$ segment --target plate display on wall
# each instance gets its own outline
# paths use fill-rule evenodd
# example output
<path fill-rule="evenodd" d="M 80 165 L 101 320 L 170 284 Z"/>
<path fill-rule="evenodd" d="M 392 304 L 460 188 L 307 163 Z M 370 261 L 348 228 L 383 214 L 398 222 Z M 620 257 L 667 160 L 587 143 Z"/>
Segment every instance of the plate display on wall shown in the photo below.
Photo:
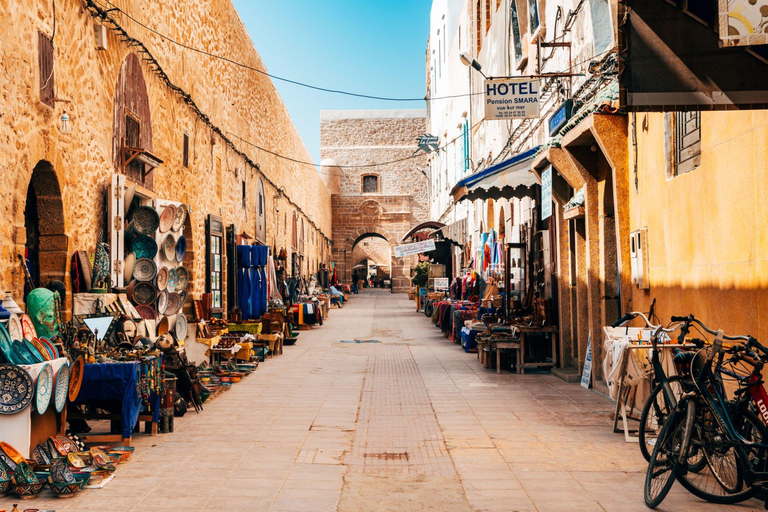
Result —
<path fill-rule="evenodd" d="M 158 270 L 157 279 L 157 286 L 158 290 L 165 290 L 167 286 L 169 273 L 168 267 L 163 266 Z"/>
<path fill-rule="evenodd" d="M 186 290 L 184 290 L 179 293 L 179 295 L 182 308 L 187 301 L 188 293 Z"/>
<path fill-rule="evenodd" d="M 153 260 L 146 258 L 140 258 L 135 262 L 133 276 L 137 281 L 152 281 L 157 275 L 157 268 Z"/>
<path fill-rule="evenodd" d="M 163 250 L 163 254 L 166 260 L 170 262 L 174 262 L 176 253 L 176 240 L 173 234 L 169 233 L 165 238 L 162 245 Z"/>
<path fill-rule="evenodd" d="M 176 315 L 182 307 L 182 304 L 179 293 L 169 293 L 168 304 L 165 315 L 170 316 Z"/>
<path fill-rule="evenodd" d="M 160 220 L 159 231 L 162 233 L 168 232 L 172 227 L 174 223 L 174 219 L 176 214 L 176 207 L 172 204 L 165 207 L 160 215 Z"/>
<path fill-rule="evenodd" d="M 31 403 L 34 390 L 34 385 L 31 377 L 27 371 L 15 365 L 2 363 L 0 367 L 0 395 L 0 414 L 15 414 L 25 409 Z"/>
<path fill-rule="evenodd" d="M 71 402 L 75 401 L 79 393 L 82 382 L 84 367 L 84 360 L 82 356 L 79 356 L 70 367 L 70 373 L 68 397 Z"/>
<path fill-rule="evenodd" d="M 37 336 L 36 330 L 32 322 L 30 317 L 26 314 L 22 314 L 20 319 L 22 331 L 23 338 L 31 339 L 32 338 L 36 338 Z"/>
<path fill-rule="evenodd" d="M 142 282 L 137 282 L 133 290 L 133 300 L 138 304 L 148 305 L 154 303 L 157 297 L 157 288 L 150 282 Z"/>
<path fill-rule="evenodd" d="M 154 308 L 150 306 L 140 304 L 135 306 L 136 311 L 142 319 L 149 320 L 156 320 L 156 314 Z"/>
<path fill-rule="evenodd" d="M 177 271 L 174 267 L 169 269 L 168 282 L 166 288 L 169 293 L 176 290 L 177 282 L 178 278 Z"/>
<path fill-rule="evenodd" d="M 154 208 L 147 206 L 139 206 L 134 213 L 128 229 L 139 234 L 148 235 L 153 235 L 159 226 L 160 220 L 159 215 Z"/>
<path fill-rule="evenodd" d="M 55 359 L 59 357 L 58 349 L 55 346 L 48 338 L 42 337 L 38 339 L 42 344 L 46 346 L 46 347 L 52 355 L 52 359 Z"/>
<path fill-rule="evenodd" d="M 176 320 L 176 323 L 174 329 L 176 336 L 177 340 L 183 342 L 186 340 L 188 329 L 188 325 L 186 317 L 184 314 L 179 314 Z"/>
<path fill-rule="evenodd" d="M 12 314 L 9 319 L 8 324 L 8 328 L 7 330 L 11 340 L 20 340 L 24 338 L 23 334 L 20 317 L 16 314 Z"/>
<path fill-rule="evenodd" d="M 38 414 L 44 414 L 47 409 L 50 402 L 53 391 L 54 378 L 52 368 L 50 364 L 46 363 L 41 370 L 37 379 L 35 399 L 35 404 Z"/>
<path fill-rule="evenodd" d="M 182 204 L 175 208 L 176 210 L 172 228 L 174 232 L 175 231 L 179 231 L 183 226 L 185 221 L 188 214 L 188 210 L 186 204 Z"/>
<path fill-rule="evenodd" d="M 189 278 L 189 273 L 187 269 L 183 266 L 176 267 L 176 277 L 177 275 L 175 291 L 181 292 L 181 291 L 185 290 L 188 284 Z"/>
<path fill-rule="evenodd" d="M 66 405 L 68 395 L 69 383 L 69 374 L 70 376 L 69 366 L 65 363 L 60 368 L 55 378 L 54 401 L 54 406 L 57 413 L 61 413 Z"/>
<path fill-rule="evenodd" d="M 137 259 L 142 258 L 154 259 L 157 254 L 158 248 L 157 243 L 154 238 L 146 235 L 141 235 L 133 240 L 132 246 L 132 250 Z"/>
<path fill-rule="evenodd" d="M 36 364 L 36 361 L 24 344 L 22 339 L 22 341 L 14 341 L 12 347 L 14 358 L 18 364 L 31 365 Z"/>
<path fill-rule="evenodd" d="M 176 241 L 175 254 L 176 260 L 179 264 L 182 262 L 186 254 L 187 247 L 186 238 L 181 234 Z"/>
<path fill-rule="evenodd" d="M 164 290 L 159 292 L 157 302 L 157 309 L 160 314 L 164 315 L 167 309 L 168 305 L 168 291 Z"/>
<path fill-rule="evenodd" d="M 34 338 L 29 340 L 34 347 L 40 354 L 43 357 L 44 361 L 49 361 L 53 359 L 53 358 L 45 345 L 41 343 L 40 339 Z"/>

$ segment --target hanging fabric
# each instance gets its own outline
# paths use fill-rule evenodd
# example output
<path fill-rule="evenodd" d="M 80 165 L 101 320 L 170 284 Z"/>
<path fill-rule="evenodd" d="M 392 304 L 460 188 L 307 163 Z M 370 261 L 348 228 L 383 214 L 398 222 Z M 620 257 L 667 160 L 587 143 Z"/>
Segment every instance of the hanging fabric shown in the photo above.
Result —
<path fill-rule="evenodd" d="M 251 255 L 250 246 L 237 246 L 238 264 L 238 294 L 237 301 L 240 308 L 243 319 L 250 319 L 249 313 L 251 306 L 251 288 L 252 284 L 250 271 L 251 263 Z"/>

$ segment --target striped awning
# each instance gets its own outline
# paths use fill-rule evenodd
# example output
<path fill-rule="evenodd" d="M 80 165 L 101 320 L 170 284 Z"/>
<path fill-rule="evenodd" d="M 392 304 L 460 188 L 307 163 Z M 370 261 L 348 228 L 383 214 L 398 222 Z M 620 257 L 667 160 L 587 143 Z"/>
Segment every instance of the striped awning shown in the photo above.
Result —
<path fill-rule="evenodd" d="M 494 199 L 533 196 L 533 186 L 539 183 L 531 168 L 534 155 L 538 152 L 541 146 L 536 146 L 517 155 L 460 180 L 451 191 L 455 203 L 463 200 L 486 199 Z"/>

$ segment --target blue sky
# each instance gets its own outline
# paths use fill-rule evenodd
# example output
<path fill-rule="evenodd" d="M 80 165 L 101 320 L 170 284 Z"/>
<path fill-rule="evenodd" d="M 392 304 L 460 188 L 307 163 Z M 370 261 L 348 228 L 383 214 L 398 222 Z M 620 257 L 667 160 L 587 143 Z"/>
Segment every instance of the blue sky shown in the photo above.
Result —
<path fill-rule="evenodd" d="M 267 68 L 270 73 L 319 86 L 381 96 L 422 98 L 425 94 L 425 54 L 429 29 L 430 0 L 232 0 Z M 319 162 L 319 110 L 358 109 L 425 108 L 424 102 L 397 103 L 377 101 L 325 93 L 278 81 L 274 82 L 314 162 Z"/>

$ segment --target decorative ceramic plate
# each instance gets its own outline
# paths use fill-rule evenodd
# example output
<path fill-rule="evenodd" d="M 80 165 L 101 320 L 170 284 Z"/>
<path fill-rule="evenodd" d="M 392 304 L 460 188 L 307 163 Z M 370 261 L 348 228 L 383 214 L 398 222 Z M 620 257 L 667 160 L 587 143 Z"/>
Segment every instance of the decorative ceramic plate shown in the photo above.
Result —
<path fill-rule="evenodd" d="M 30 355 L 34 360 L 35 364 L 45 362 L 45 358 L 39 351 L 35 345 L 28 339 L 24 339 L 22 343 Z"/>
<path fill-rule="evenodd" d="M 180 235 L 177 240 L 175 250 L 175 256 L 178 263 L 182 262 L 186 254 L 187 247 L 186 238 L 182 235 Z"/>
<path fill-rule="evenodd" d="M 9 444 L 4 442 L 0 442 L 0 450 L 10 459 L 17 465 L 25 461 L 25 459 L 18 450 Z"/>
<path fill-rule="evenodd" d="M 0 414 L 14 414 L 23 410 L 31 403 L 34 387 L 32 379 L 28 372 L 22 368 L 13 365 L 5 364 L 0 364 Z"/>
<path fill-rule="evenodd" d="M 134 253 L 130 253 L 125 255 L 123 269 L 124 278 L 125 282 L 129 282 L 133 274 L 135 263 L 137 258 Z"/>
<path fill-rule="evenodd" d="M 159 291 L 157 302 L 157 309 L 160 314 L 165 314 L 168 304 L 168 299 L 169 293 L 165 290 Z"/>
<path fill-rule="evenodd" d="M 189 279 L 189 273 L 187 269 L 183 266 L 176 267 L 176 275 L 177 277 L 175 290 L 179 292 L 183 291 L 187 287 Z"/>
<path fill-rule="evenodd" d="M 41 355 L 45 361 L 49 361 L 53 359 L 53 358 L 47 347 L 37 338 L 34 338 L 30 341 L 34 347 Z"/>
<path fill-rule="evenodd" d="M 15 354 L 13 350 L 13 343 L 10 339 L 9 335 L 4 326 L 0 323 L 0 351 L 4 357 L 9 363 L 14 364 L 18 364 Z"/>
<path fill-rule="evenodd" d="M 33 458 L 37 463 L 39 465 L 50 465 L 51 461 L 44 449 L 38 444 L 33 450 L 32 454 Z"/>
<path fill-rule="evenodd" d="M 48 407 L 53 391 L 54 378 L 52 368 L 50 364 L 46 363 L 41 370 L 37 378 L 35 402 L 37 412 L 42 415 Z"/>
<path fill-rule="evenodd" d="M 137 259 L 144 258 L 154 259 L 157 253 L 158 249 L 157 243 L 154 238 L 146 235 L 141 235 L 133 240 L 132 249 Z"/>
<path fill-rule="evenodd" d="M 180 295 L 177 293 L 169 293 L 168 304 L 165 315 L 172 316 L 178 313 L 181 308 L 182 304 L 180 299 Z"/>
<path fill-rule="evenodd" d="M 157 286 L 158 290 L 165 290 L 167 286 L 168 280 L 169 271 L 167 267 L 164 266 L 159 269 L 157 276 Z"/>
<path fill-rule="evenodd" d="M 32 338 L 36 338 L 37 336 L 36 330 L 32 322 L 30 317 L 26 314 L 22 314 L 20 319 L 22 330 L 23 338 L 31 339 Z"/>
<path fill-rule="evenodd" d="M 8 324 L 8 332 L 11 340 L 20 340 L 24 338 L 23 334 L 20 317 L 16 314 L 12 314 L 9 319 Z"/>
<path fill-rule="evenodd" d="M 177 318 L 174 330 L 176 335 L 176 339 L 183 342 L 187 337 L 188 325 L 187 320 L 185 315 L 180 314 Z"/>
<path fill-rule="evenodd" d="M 98 448 L 95 447 L 90 449 L 91 454 L 94 462 L 97 466 L 101 467 L 105 467 L 109 465 L 110 460 L 108 456 L 107 456 L 105 452 Z"/>
<path fill-rule="evenodd" d="M 184 204 L 182 204 L 178 206 L 177 205 L 172 228 L 174 232 L 175 231 L 179 231 L 183 226 L 187 216 L 188 212 L 187 206 Z"/>
<path fill-rule="evenodd" d="M 156 317 L 155 309 L 150 306 L 140 304 L 135 306 L 136 311 L 142 319 L 149 320 L 154 320 Z"/>
<path fill-rule="evenodd" d="M 177 271 L 174 267 L 169 269 L 168 282 L 166 288 L 169 293 L 175 291 L 176 289 L 178 277 Z"/>
<path fill-rule="evenodd" d="M 39 479 L 34 473 L 28 463 L 22 457 L 22 460 L 17 462 L 17 466 L 14 473 L 14 476 L 18 484 L 32 484 L 39 483 Z"/>
<path fill-rule="evenodd" d="M 18 364 L 26 365 L 30 365 L 37 364 L 35 358 L 31 354 L 22 341 L 14 341 L 12 347 L 14 358 Z"/>
<path fill-rule="evenodd" d="M 166 260 L 171 262 L 175 261 L 176 240 L 173 234 L 169 233 L 165 238 L 163 242 L 163 253 Z"/>
<path fill-rule="evenodd" d="M 154 208 L 147 206 L 139 206 L 134 213 L 128 229 L 132 228 L 137 233 L 145 235 L 153 235 L 159 226 L 160 220 L 158 213 L 156 212 Z"/>
<path fill-rule="evenodd" d="M 57 413 L 62 412 L 66 404 L 69 384 L 69 379 L 70 375 L 69 366 L 65 363 L 60 368 L 55 379 L 54 402 L 55 409 Z"/>
<path fill-rule="evenodd" d="M 52 465 L 50 473 L 51 473 L 51 478 L 54 482 L 61 483 L 75 483 L 75 478 L 73 474 L 69 468 L 67 463 L 67 459 L 62 458 L 58 460 Z"/>
<path fill-rule="evenodd" d="M 47 338 L 43 337 L 39 338 L 39 340 L 48 350 L 52 357 L 52 359 L 57 359 L 59 356 L 58 350 L 55 346 L 54 343 Z"/>
<path fill-rule="evenodd" d="M 179 295 L 182 308 L 187 301 L 188 293 L 186 290 L 184 290 L 179 293 Z"/>
<path fill-rule="evenodd" d="M 148 258 L 139 258 L 134 265 L 133 277 L 139 281 L 152 281 L 157 275 L 157 268 L 154 262 Z"/>
<path fill-rule="evenodd" d="M 62 456 L 66 456 L 69 452 L 77 452 L 79 448 L 76 444 L 68 437 L 64 435 L 57 435 L 54 439 L 55 444 L 60 447 L 59 452 Z M 63 448 L 63 453 L 61 452 Z"/>
<path fill-rule="evenodd" d="M 61 457 L 57 450 L 56 445 L 54 442 L 53 438 L 49 438 L 45 443 L 45 447 L 50 459 L 53 461 L 54 460 Z"/>
<path fill-rule="evenodd" d="M 173 205 L 167 205 L 163 210 L 160 216 L 160 222 L 159 229 L 161 233 L 168 232 L 172 227 L 174 223 L 174 219 L 176 214 L 176 207 Z"/>
<path fill-rule="evenodd" d="M 84 367 L 84 360 L 82 356 L 79 356 L 70 367 L 70 380 L 68 393 L 68 397 L 71 402 L 74 402 L 78 395 L 80 390 L 80 387 L 82 383 Z"/>
<path fill-rule="evenodd" d="M 84 460 L 78 455 L 75 453 L 71 452 L 67 455 L 67 459 L 70 465 L 77 468 L 85 468 L 86 464 Z"/>
<path fill-rule="evenodd" d="M 155 302 L 157 295 L 157 291 L 155 287 L 151 282 L 137 282 L 133 290 L 133 300 L 138 304 L 148 305 Z"/>

